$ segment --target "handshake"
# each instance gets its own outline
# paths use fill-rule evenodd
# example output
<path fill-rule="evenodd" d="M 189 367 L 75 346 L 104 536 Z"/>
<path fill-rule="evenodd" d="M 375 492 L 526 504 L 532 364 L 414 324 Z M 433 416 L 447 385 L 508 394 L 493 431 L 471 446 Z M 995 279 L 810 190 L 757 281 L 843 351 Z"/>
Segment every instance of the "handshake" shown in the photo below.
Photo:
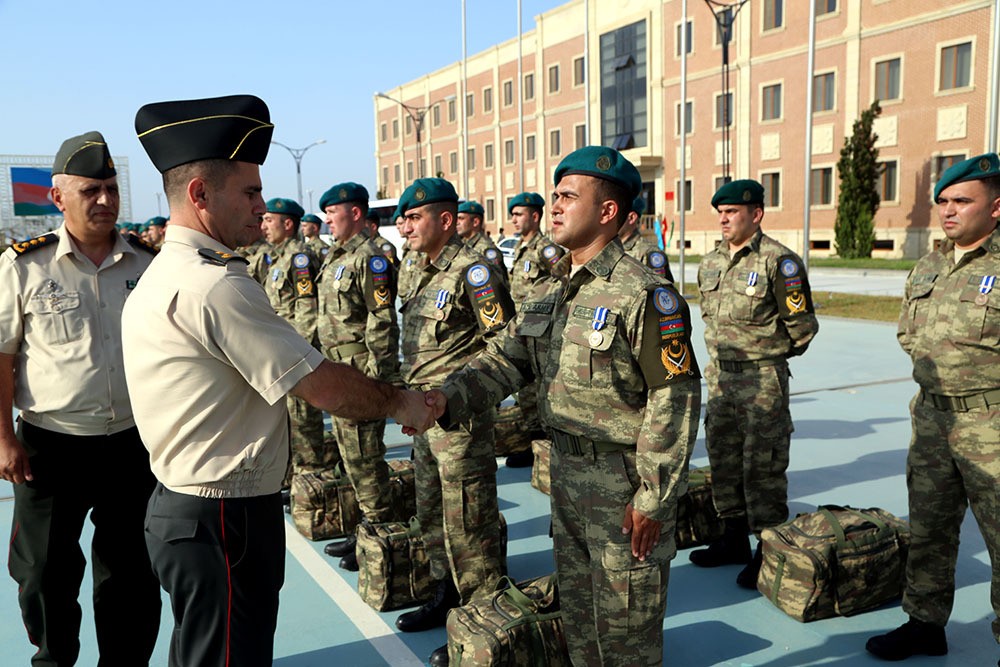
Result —
<path fill-rule="evenodd" d="M 444 393 L 437 389 L 433 389 L 423 393 L 412 390 L 400 390 L 396 408 L 390 416 L 402 426 L 402 431 L 406 436 L 419 435 L 430 429 L 445 412 L 447 408 L 447 399 Z"/>

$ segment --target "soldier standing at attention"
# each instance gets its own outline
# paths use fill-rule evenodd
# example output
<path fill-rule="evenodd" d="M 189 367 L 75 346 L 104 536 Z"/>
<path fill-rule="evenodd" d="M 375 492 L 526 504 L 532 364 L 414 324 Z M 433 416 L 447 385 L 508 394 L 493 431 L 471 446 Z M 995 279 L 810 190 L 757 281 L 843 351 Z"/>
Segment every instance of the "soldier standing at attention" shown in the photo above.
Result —
<path fill-rule="evenodd" d="M 139 427 L 158 482 L 150 500 L 146 520 L 146 541 L 155 573 L 171 599 L 175 622 L 170 648 L 169 667 L 216 666 L 271 666 L 280 589 L 284 580 L 285 534 L 279 491 L 287 466 L 289 448 L 285 394 L 291 392 L 334 415 L 363 421 L 392 416 L 412 433 L 432 422 L 423 395 L 373 380 L 346 365 L 330 362 L 275 311 L 232 248 L 250 243 L 259 234 L 258 219 L 265 212 L 259 168 L 267 153 L 273 129 L 265 103 L 254 96 L 241 96 L 159 103 L 142 107 L 135 118 L 138 137 L 163 178 L 172 216 L 163 249 L 151 265 L 122 315 L 125 369 Z"/>
<path fill-rule="evenodd" d="M 156 251 L 132 234 L 125 238 L 115 229 L 120 200 L 115 166 L 101 133 L 91 132 L 65 140 L 55 159 L 50 197 L 65 217 L 57 231 L 11 246 L 0 258 L 0 478 L 13 482 L 14 505 L 8 568 L 16 582 L 24 629 L 37 650 L 31 660 L 33 665 L 74 665 L 79 655 L 82 611 L 77 599 L 87 560 L 79 543 L 88 512 L 94 527 L 90 558 L 93 569 L 93 611 L 101 665 L 147 665 L 154 648 L 160 621 L 160 595 L 143 539 L 144 508 L 155 485 L 147 454 L 135 425 L 123 370 L 121 312 Z M 11 416 L 15 404 L 21 412 L 15 429 Z"/>
<path fill-rule="evenodd" d="M 300 222 L 300 229 L 303 240 L 317 259 L 322 263 L 328 253 L 330 248 L 322 239 L 319 235 L 321 227 L 323 221 L 317 216 L 313 214 L 304 214 Z"/>
<path fill-rule="evenodd" d="M 953 606 L 960 526 L 970 503 L 992 562 L 991 602 L 995 614 L 1000 617 L 1000 520 L 996 500 L 1000 477 L 1000 286 L 995 285 L 1000 274 L 1000 158 L 993 152 L 958 163 L 943 172 L 933 194 L 947 241 L 919 261 L 907 279 L 897 335 L 901 345 L 913 360 L 913 378 L 921 388 L 910 404 L 913 428 L 906 469 L 911 536 L 902 609 L 911 619 L 894 631 L 869 639 L 866 649 L 880 658 L 896 661 L 918 654 L 941 655 L 948 653 L 945 629 Z M 991 630 L 1000 643 L 1000 618 L 994 618 Z"/>
<path fill-rule="evenodd" d="M 641 196 L 634 199 L 626 221 L 619 232 L 625 252 L 647 266 L 656 274 L 664 277 L 671 282 L 675 282 L 666 254 L 655 245 L 642 237 L 638 227 L 638 222 L 645 209 L 645 201 Z"/>
<path fill-rule="evenodd" d="M 818 330 L 805 268 L 798 255 L 761 232 L 760 226 L 764 213 L 764 189 L 754 180 L 736 180 L 722 186 L 711 199 L 718 213 L 723 240 L 701 260 L 698 277 L 706 344 L 711 360 L 704 373 L 709 395 L 705 423 L 707 447 L 713 479 L 713 499 L 718 516 L 725 521 L 726 531 L 722 539 L 690 555 L 691 562 L 704 568 L 732 564 L 747 564 L 737 577 L 737 585 L 754 590 L 762 559 L 760 542 L 751 557 L 748 529 L 759 537 L 761 530 L 788 520 L 786 471 L 789 459 L 790 434 L 794 431 L 789 409 L 788 358 L 803 354 Z"/>
<path fill-rule="evenodd" d="M 394 266 L 398 266 L 398 260 L 396 248 L 393 244 L 379 234 L 380 219 L 377 213 L 369 210 L 365 217 L 366 227 L 366 231 L 373 242 L 380 250 L 386 258 L 390 260 Z"/>
<path fill-rule="evenodd" d="M 457 233 L 470 248 L 487 259 L 492 267 L 500 274 L 504 280 L 508 280 L 508 273 L 501 253 L 497 247 L 487 235 L 483 233 L 483 222 L 484 210 L 481 204 L 475 201 L 465 201 L 458 205 Z"/>
<path fill-rule="evenodd" d="M 379 249 L 367 236 L 365 220 L 369 198 L 367 190 L 356 182 L 336 184 L 323 194 L 319 203 L 327 215 L 327 223 L 340 242 L 329 254 L 324 264 L 319 283 L 319 315 L 317 328 L 322 351 L 328 359 L 350 365 L 367 376 L 397 385 L 401 384 L 399 373 L 399 330 L 395 305 L 396 289 L 395 270 Z M 392 504 L 384 445 L 385 419 L 357 421 L 334 417 L 332 421 L 345 470 L 354 488 L 364 519 L 375 524 L 397 520 L 408 521 L 410 517 L 396 516 Z M 324 548 L 328 555 L 341 556 L 340 567 L 357 572 L 358 566 L 355 551 L 356 537 L 352 535 L 342 542 L 329 544 Z"/>
<path fill-rule="evenodd" d="M 485 338 L 502 330 L 513 315 L 513 305 L 504 283 L 479 254 L 472 253 L 455 233 L 458 198 L 453 186 L 442 178 L 421 178 L 413 182 L 401 195 L 399 209 L 405 219 L 403 231 L 412 249 L 425 255 L 413 278 L 414 291 L 403 306 L 402 377 L 408 387 L 424 391 L 440 385 L 452 370 L 464 366 L 486 347 Z M 420 631 L 444 625 L 449 609 L 493 591 L 502 570 L 492 415 L 487 413 L 465 419 L 460 429 L 448 433 L 437 427 L 414 439 L 414 451 L 417 516 L 429 560 L 432 578 L 438 582 L 435 598 L 417 610 L 400 615 L 395 625 L 403 632 Z M 447 645 L 434 651 L 430 661 L 435 665 L 447 663 Z"/>
<path fill-rule="evenodd" d="M 147 221 L 147 241 L 158 250 L 162 246 L 167 219 L 161 216 L 156 216 Z"/>
<path fill-rule="evenodd" d="M 404 304 L 413 289 L 411 277 L 415 276 L 421 261 L 421 253 L 411 248 L 409 241 L 403 233 L 403 228 L 405 221 L 402 213 L 398 208 L 393 215 L 397 231 L 403 240 L 398 273 L 398 293 Z"/>
<path fill-rule="evenodd" d="M 551 457 L 553 535 L 562 614 L 571 660 L 576 666 L 660 666 L 663 662 L 662 632 L 670 561 L 676 555 L 675 531 L 677 500 L 686 491 L 688 463 L 697 433 L 700 404 L 700 376 L 689 337 L 691 328 L 689 308 L 675 288 L 624 253 L 617 231 L 642 183 L 637 169 L 614 149 L 591 146 L 572 152 L 556 168 L 552 218 L 553 238 L 570 251 L 552 268 L 560 281 L 557 287 L 523 304 L 515 322 L 489 344 L 487 351 L 451 375 L 441 389 L 427 394 L 445 428 L 459 425 L 534 378 L 541 382 L 540 413 L 553 442 Z"/>

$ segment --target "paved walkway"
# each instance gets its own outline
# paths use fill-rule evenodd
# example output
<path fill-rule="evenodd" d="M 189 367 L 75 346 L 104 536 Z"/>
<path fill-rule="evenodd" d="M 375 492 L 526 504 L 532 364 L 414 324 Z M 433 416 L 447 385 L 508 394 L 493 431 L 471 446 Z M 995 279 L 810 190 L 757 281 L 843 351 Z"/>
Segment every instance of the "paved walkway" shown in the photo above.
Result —
<path fill-rule="evenodd" d="M 859 294 L 893 296 L 902 297 L 908 271 L 898 270 L 886 270 L 815 267 L 808 271 L 811 288 L 815 292 L 822 291 Z M 693 284 L 697 282 L 697 264 L 685 263 L 685 282 Z M 671 265 L 676 271 L 678 266 L 677 259 L 672 257 Z"/>

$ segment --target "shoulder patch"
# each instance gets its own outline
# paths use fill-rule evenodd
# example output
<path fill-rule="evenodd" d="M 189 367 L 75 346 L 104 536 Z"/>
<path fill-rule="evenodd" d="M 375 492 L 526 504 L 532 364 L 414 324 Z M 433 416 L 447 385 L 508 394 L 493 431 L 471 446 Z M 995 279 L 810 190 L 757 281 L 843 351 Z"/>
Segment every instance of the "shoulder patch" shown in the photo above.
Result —
<path fill-rule="evenodd" d="M 395 249 L 392 244 L 387 242 L 387 243 L 382 244 L 381 249 L 383 253 L 394 253 Z"/>
<path fill-rule="evenodd" d="M 202 257 L 217 265 L 224 266 L 228 263 L 233 261 L 242 262 L 245 264 L 249 264 L 248 260 L 234 253 L 227 253 L 207 248 L 199 248 L 197 252 Z"/>
<path fill-rule="evenodd" d="M 388 262 L 384 257 L 378 256 L 372 256 L 369 261 L 369 267 L 372 272 L 378 274 L 382 274 L 386 272 L 388 268 Z"/>
<path fill-rule="evenodd" d="M 298 253 L 293 256 L 292 261 L 294 267 L 299 268 L 305 268 L 309 266 L 310 260 L 308 255 L 304 253 Z"/>
<path fill-rule="evenodd" d="M 562 249 L 558 245 L 551 244 L 544 247 L 542 251 L 542 256 L 552 264 L 555 264 L 563 255 Z"/>
<path fill-rule="evenodd" d="M 651 251 L 648 255 L 647 260 L 650 267 L 655 269 L 659 269 L 664 267 L 666 263 L 666 256 L 661 251 Z"/>
<path fill-rule="evenodd" d="M 677 298 L 667 289 L 660 287 L 655 290 L 653 296 L 653 303 L 658 312 L 664 315 L 672 315 L 678 310 L 679 302 Z"/>
<path fill-rule="evenodd" d="M 499 251 L 495 248 L 487 248 L 484 252 L 485 257 L 490 260 L 495 260 L 499 255 Z"/>
<path fill-rule="evenodd" d="M 126 241 L 133 247 L 142 249 L 154 255 L 158 254 L 159 251 L 156 247 L 137 236 L 129 234 Z"/>
<path fill-rule="evenodd" d="M 29 252 L 58 241 L 58 235 L 55 233 L 49 233 L 26 241 L 13 243 L 11 247 L 16 255 L 20 256 Z"/>
<path fill-rule="evenodd" d="M 475 264 L 468 269 L 466 275 L 466 279 L 472 287 L 480 287 L 486 284 L 489 280 L 491 275 L 489 270 L 484 264 Z"/>
<path fill-rule="evenodd" d="M 799 267 L 797 262 L 790 258 L 784 258 L 780 264 L 780 272 L 786 277 L 791 277 L 796 275 L 799 271 Z"/>
<path fill-rule="evenodd" d="M 680 296 L 670 288 L 658 287 L 650 293 L 651 308 L 647 305 L 643 331 L 643 343 L 640 355 L 640 366 L 648 387 L 652 389 L 687 378 L 700 378 L 700 373 L 690 338 L 690 311 L 682 302 Z"/>

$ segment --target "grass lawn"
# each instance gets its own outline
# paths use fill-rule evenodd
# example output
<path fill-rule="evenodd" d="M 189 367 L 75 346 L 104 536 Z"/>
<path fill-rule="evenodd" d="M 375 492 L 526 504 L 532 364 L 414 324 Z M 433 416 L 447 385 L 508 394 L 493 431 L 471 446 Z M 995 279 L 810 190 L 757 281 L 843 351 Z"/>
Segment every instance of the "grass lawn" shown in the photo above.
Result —
<path fill-rule="evenodd" d="M 822 267 L 882 270 L 899 270 L 908 271 L 913 268 L 917 260 L 909 259 L 889 259 L 879 258 L 845 259 L 834 257 L 826 258 L 810 257 L 809 262 L 810 267 Z M 700 255 L 687 254 L 685 258 L 685 264 L 696 265 L 702 260 Z M 679 262 L 679 255 L 673 254 L 669 255 L 671 266 L 677 266 Z"/>
<path fill-rule="evenodd" d="M 890 296 L 877 296 L 819 291 L 815 291 L 812 296 L 818 316 L 831 316 L 889 322 L 898 322 L 901 298 Z M 685 283 L 684 292 L 689 303 L 695 304 L 700 301 L 700 296 L 695 283 Z"/>

